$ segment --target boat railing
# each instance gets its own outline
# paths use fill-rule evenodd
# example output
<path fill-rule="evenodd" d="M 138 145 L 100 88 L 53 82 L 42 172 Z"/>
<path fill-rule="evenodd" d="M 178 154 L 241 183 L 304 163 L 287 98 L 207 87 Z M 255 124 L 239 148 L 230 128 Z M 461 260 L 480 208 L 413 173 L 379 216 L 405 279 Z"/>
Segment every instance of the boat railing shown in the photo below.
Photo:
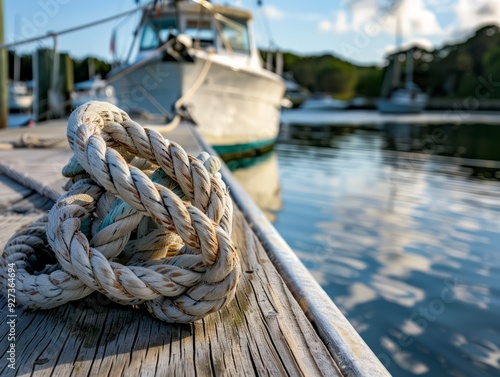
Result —
<path fill-rule="evenodd" d="M 217 30 L 217 32 L 225 48 L 229 53 L 231 55 L 233 55 L 233 51 L 232 47 L 230 43 L 224 35 L 221 28 L 220 24 L 220 20 L 218 19 L 218 15 L 221 16 L 220 13 L 216 12 L 212 4 L 209 2 L 205 0 L 193 0 L 194 2 L 198 4 L 202 7 L 207 10 L 209 15 L 213 18 L 215 22 L 214 23 Z"/>

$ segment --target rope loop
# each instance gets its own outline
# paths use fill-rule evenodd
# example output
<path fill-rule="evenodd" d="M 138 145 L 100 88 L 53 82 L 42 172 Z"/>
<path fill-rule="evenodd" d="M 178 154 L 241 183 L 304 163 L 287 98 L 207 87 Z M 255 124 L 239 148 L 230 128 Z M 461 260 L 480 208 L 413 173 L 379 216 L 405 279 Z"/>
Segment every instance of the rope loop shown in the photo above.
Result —
<path fill-rule="evenodd" d="M 86 296 L 96 290 L 122 305 L 142 304 L 153 316 L 167 322 L 190 323 L 222 308 L 233 298 L 240 275 L 240 263 L 231 239 L 232 201 L 219 172 L 221 164 L 218 158 L 202 153 L 196 158 L 187 154 L 181 146 L 164 138 L 158 131 L 142 127 L 121 110 L 108 103 L 90 102 L 76 109 L 69 118 L 67 137 L 74 155 L 63 169 L 63 174 L 70 179 L 66 194 L 62 195 L 45 217 L 18 232 L 7 242 L 1 258 L 0 273 L 4 285 L 9 264 L 16 264 L 17 301 L 23 306 L 36 309 L 48 309 Z"/>

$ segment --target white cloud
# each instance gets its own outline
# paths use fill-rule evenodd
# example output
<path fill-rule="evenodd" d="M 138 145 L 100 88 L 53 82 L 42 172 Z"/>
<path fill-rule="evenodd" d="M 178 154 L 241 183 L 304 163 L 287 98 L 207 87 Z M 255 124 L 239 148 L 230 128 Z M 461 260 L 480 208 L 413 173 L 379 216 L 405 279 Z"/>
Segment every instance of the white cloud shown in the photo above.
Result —
<path fill-rule="evenodd" d="M 335 21 L 333 25 L 333 29 L 338 33 L 344 33 L 348 31 L 349 31 L 348 14 L 344 11 L 339 11 L 336 16 L 336 17 Z"/>
<path fill-rule="evenodd" d="M 313 22 L 321 20 L 323 18 L 323 14 L 313 13 L 300 13 L 286 12 L 279 8 L 273 5 L 264 5 L 263 10 L 264 16 L 271 20 L 277 20 L 290 19 L 297 20 L 303 22 Z"/>
<path fill-rule="evenodd" d="M 467 33 L 481 26 L 492 23 L 497 24 L 500 20 L 500 8 L 498 0 L 457 0 L 457 2 L 453 9 L 455 13 L 457 22 L 455 26 L 455 32 Z"/>
<path fill-rule="evenodd" d="M 436 16 L 429 8 L 425 0 L 402 0 L 397 10 L 394 14 L 382 9 L 377 0 L 359 0 L 349 5 L 349 12 L 343 11 L 337 12 L 331 23 L 332 27 L 328 29 L 338 33 L 344 33 L 348 31 L 363 32 L 373 37 L 381 33 L 392 35 L 396 35 L 396 22 L 399 21 L 401 26 L 401 31 L 403 35 L 409 37 L 418 35 L 423 36 L 439 35 L 443 34 L 443 30 L 440 25 Z M 326 23 L 322 23 L 321 31 L 327 31 Z"/>
<path fill-rule="evenodd" d="M 337 33 L 345 33 L 349 31 L 360 31 L 362 27 L 368 23 L 376 14 L 376 2 L 372 0 L 362 0 L 358 3 L 354 3 L 350 8 L 350 11 L 341 10 L 336 12 L 330 20 L 321 20 L 318 24 L 318 29 L 323 32 L 331 31 Z"/>
<path fill-rule="evenodd" d="M 444 32 L 434 12 L 429 9 L 427 3 L 423 0 L 402 0 L 396 12 L 392 15 L 386 16 L 384 28 L 387 33 L 395 35 L 397 27 L 396 23 L 399 22 L 401 32 L 404 37 L 412 37 L 416 35 L 430 36 L 433 35 L 442 35 Z"/>
<path fill-rule="evenodd" d="M 272 20 L 282 20 L 286 17 L 285 16 L 284 12 L 275 6 L 273 5 L 265 5 L 263 8 L 264 15 L 269 19 Z"/>
<path fill-rule="evenodd" d="M 350 31 L 351 29 L 348 18 L 348 15 L 346 11 L 340 10 L 334 14 L 333 19 L 332 17 L 333 22 L 325 19 L 319 21 L 317 25 L 318 30 L 323 33 L 332 31 L 336 33 L 344 33 Z"/>
<path fill-rule="evenodd" d="M 433 43 L 429 39 L 421 37 L 414 37 L 416 38 L 411 38 L 405 41 L 402 45 L 397 48 L 394 44 L 388 44 L 382 51 L 384 56 L 394 53 L 398 50 L 407 50 L 412 47 L 419 47 L 430 51 L 434 48 Z"/>
<path fill-rule="evenodd" d="M 353 30 L 358 31 L 362 30 L 370 21 L 374 20 L 379 12 L 379 6 L 376 0 L 361 0 L 354 3 L 350 6 L 350 10 L 352 15 L 352 19 L 351 26 Z"/>
<path fill-rule="evenodd" d="M 318 23 L 317 27 L 320 32 L 328 32 L 332 30 L 333 29 L 333 25 L 330 21 L 324 20 L 323 20 Z"/>

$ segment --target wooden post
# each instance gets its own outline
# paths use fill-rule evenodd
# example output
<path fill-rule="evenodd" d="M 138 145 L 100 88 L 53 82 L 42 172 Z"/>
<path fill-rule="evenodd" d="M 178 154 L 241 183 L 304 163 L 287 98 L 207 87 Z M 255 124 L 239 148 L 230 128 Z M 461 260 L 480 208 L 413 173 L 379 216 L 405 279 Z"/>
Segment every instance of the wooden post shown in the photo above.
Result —
<path fill-rule="evenodd" d="M 52 73 L 51 66 L 52 68 L 52 50 L 44 49 L 37 49 L 33 55 L 33 81 L 36 83 L 34 93 L 34 117 L 37 122 L 46 120 L 50 118 L 48 91 L 49 91 Z"/>
<path fill-rule="evenodd" d="M 71 112 L 72 107 L 71 100 L 71 93 L 74 89 L 74 81 L 73 62 L 68 53 L 60 53 L 60 64 L 61 86 L 61 94 L 64 101 L 64 113 L 68 116 Z"/>
<path fill-rule="evenodd" d="M 0 128 L 7 128 L 8 112 L 8 64 L 7 49 L 0 49 Z M 4 44 L 4 25 L 3 4 L 3 0 L 0 0 L 0 44 Z"/>

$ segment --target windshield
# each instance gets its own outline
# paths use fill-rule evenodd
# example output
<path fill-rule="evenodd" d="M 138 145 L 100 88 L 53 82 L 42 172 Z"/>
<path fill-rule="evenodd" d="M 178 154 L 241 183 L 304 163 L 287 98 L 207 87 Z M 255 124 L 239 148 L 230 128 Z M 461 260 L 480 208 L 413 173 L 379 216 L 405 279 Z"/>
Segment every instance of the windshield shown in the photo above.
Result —
<path fill-rule="evenodd" d="M 206 19 L 202 20 L 198 19 L 187 19 L 183 33 L 189 35 L 194 41 L 196 46 L 203 47 L 214 45 L 215 38 L 215 34 L 214 29 L 210 20 Z"/>
<path fill-rule="evenodd" d="M 222 20 L 221 25 L 222 33 L 224 37 L 230 45 L 233 51 L 237 52 L 250 53 L 250 45 L 247 21 L 239 19 L 229 19 L 225 17 L 230 22 Z"/>
<path fill-rule="evenodd" d="M 140 46 L 140 50 L 147 50 L 156 49 L 173 37 L 178 34 L 175 17 L 170 19 L 150 20 L 144 24 L 142 33 Z"/>

